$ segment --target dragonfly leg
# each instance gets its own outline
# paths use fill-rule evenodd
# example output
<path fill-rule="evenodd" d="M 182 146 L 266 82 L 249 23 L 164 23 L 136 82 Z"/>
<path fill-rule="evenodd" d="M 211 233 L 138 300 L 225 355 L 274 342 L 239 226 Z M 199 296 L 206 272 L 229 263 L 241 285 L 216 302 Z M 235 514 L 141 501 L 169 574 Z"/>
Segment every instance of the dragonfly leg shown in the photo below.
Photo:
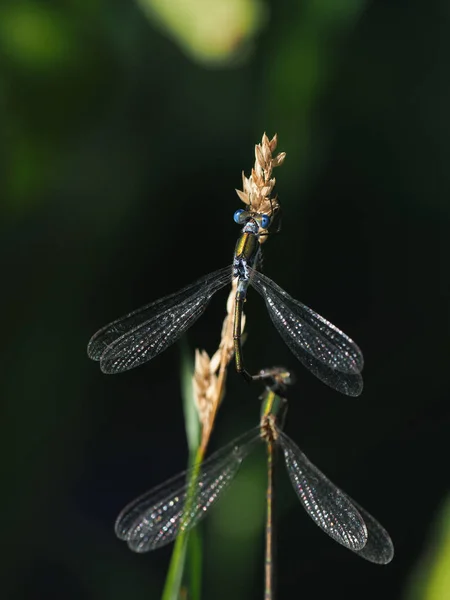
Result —
<path fill-rule="evenodd" d="M 244 380 L 248 383 L 252 383 L 254 381 L 252 376 L 247 370 L 243 369 L 243 370 L 237 372 L 239 373 L 243 376 Z"/>

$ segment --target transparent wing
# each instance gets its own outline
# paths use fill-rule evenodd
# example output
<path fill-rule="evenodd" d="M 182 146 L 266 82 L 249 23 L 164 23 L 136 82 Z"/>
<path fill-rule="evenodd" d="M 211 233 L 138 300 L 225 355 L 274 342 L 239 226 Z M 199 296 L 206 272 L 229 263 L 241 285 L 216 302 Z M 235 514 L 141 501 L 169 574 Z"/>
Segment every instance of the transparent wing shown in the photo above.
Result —
<path fill-rule="evenodd" d="M 146 493 L 129 504 L 118 516 L 115 526 L 116 535 L 127 542 L 131 550 L 141 553 L 161 547 L 173 541 L 179 533 L 192 528 L 202 519 L 234 478 L 243 460 L 254 447 L 261 442 L 260 430 L 257 426 L 218 451 L 200 465 L 182 473 Z"/>
<path fill-rule="evenodd" d="M 359 348 L 349 337 L 328 321 L 311 309 L 291 297 L 270 279 L 257 271 L 251 270 L 251 283 L 264 299 L 271 319 L 284 341 L 297 358 L 315 375 L 329 386 L 347 395 L 356 396 L 362 392 L 363 382 L 360 373 L 363 367 L 363 357 Z"/>
<path fill-rule="evenodd" d="M 367 527 L 361 515 L 350 499 L 320 471 L 309 460 L 289 437 L 279 430 L 278 442 L 282 448 L 288 473 L 294 488 L 303 506 L 309 515 L 321 529 L 336 541 L 347 548 L 356 552 L 362 550 L 366 544 L 368 537 Z"/>
<path fill-rule="evenodd" d="M 375 518 L 351 498 L 351 501 L 358 511 L 364 520 L 368 531 L 368 537 L 366 545 L 360 550 L 356 551 L 358 555 L 373 563 L 382 564 L 387 564 L 393 559 L 394 553 L 394 547 L 391 539 L 388 533 Z"/>
<path fill-rule="evenodd" d="M 101 370 L 106 373 L 117 373 L 136 367 L 153 358 L 177 340 L 199 317 L 204 311 L 214 293 L 231 281 L 232 275 L 231 267 L 225 267 L 202 278 L 179 291 L 147 305 L 120 318 L 99 330 L 91 339 L 88 345 L 88 356 L 94 360 L 100 360 Z"/>

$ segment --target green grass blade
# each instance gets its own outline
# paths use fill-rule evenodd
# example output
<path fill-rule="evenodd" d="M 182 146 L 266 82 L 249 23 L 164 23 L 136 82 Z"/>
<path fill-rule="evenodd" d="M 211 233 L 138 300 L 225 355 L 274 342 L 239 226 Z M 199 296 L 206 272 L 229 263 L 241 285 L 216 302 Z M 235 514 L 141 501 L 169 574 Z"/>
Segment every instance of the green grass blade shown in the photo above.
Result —
<path fill-rule="evenodd" d="M 200 600 L 201 596 L 202 574 L 202 553 L 203 545 L 201 532 L 198 527 L 191 531 L 188 538 L 186 560 L 186 569 L 187 583 L 189 592 L 188 596 L 188 600 Z"/>
<path fill-rule="evenodd" d="M 190 533 L 182 532 L 176 539 L 162 596 L 162 600 L 178 600 L 182 597 L 186 597 L 190 600 L 200 600 L 202 551 L 200 533 L 196 530 Z M 181 375 L 183 406 L 187 440 L 189 451 L 189 466 L 197 462 L 200 436 L 200 424 L 193 394 L 192 377 L 194 370 L 194 364 L 186 343 L 182 343 L 181 358 Z M 181 593 L 183 578 L 187 579 L 187 595 Z M 197 471 L 192 475 L 191 486 L 196 482 Z M 188 495 L 186 506 L 192 501 L 192 496 Z M 184 573 L 186 565 L 188 571 Z"/>
<path fill-rule="evenodd" d="M 162 600 L 179 600 L 181 585 L 185 563 L 187 540 L 187 535 L 183 533 L 177 537 L 171 559 L 162 597 Z"/>
<path fill-rule="evenodd" d="M 194 371 L 194 362 L 188 348 L 187 343 L 183 343 L 181 350 L 181 380 L 183 407 L 187 440 L 189 451 L 189 464 L 192 465 L 195 460 L 200 440 L 200 422 L 194 397 L 192 379 Z"/>

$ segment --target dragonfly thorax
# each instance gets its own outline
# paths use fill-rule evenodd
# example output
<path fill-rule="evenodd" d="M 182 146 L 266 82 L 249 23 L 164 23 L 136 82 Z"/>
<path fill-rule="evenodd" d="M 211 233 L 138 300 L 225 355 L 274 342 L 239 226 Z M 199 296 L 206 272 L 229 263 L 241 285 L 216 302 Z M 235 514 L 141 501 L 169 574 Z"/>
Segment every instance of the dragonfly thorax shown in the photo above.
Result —
<path fill-rule="evenodd" d="M 243 233 L 247 233 L 252 234 L 256 236 L 259 233 L 260 227 L 257 222 L 253 219 L 249 219 L 245 224 L 242 230 Z"/>
<path fill-rule="evenodd" d="M 236 245 L 233 263 L 233 276 L 237 277 L 241 280 L 248 280 L 250 276 L 249 268 L 256 268 L 260 251 L 260 245 L 256 234 L 249 232 L 243 232 L 237 242 Z"/>

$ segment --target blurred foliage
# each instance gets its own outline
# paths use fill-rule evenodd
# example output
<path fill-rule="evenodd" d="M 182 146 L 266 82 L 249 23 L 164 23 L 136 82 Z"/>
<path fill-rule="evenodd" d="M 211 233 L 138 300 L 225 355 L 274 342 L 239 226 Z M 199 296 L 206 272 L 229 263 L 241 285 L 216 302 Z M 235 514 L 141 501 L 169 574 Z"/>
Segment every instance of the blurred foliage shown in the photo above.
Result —
<path fill-rule="evenodd" d="M 422 570 L 420 563 L 436 509 L 449 494 L 445 463 L 450 422 L 448 369 L 450 237 L 449 6 L 444 0 L 397 2 L 344 0 L 207 2 L 130 2 L 126 0 L 4 0 L 0 5 L 0 249 L 2 280 L 1 470 L 4 484 L 2 541 L 5 552 L 0 592 L 3 598 L 149 599 L 161 597 L 172 548 L 137 557 L 114 537 L 113 522 L 120 509 L 132 498 L 185 468 L 188 453 L 183 417 L 177 348 L 170 349 L 145 367 L 117 377 L 104 377 L 86 357 L 86 341 L 99 326 L 230 262 L 237 230 L 231 216 L 239 203 L 233 191 L 253 163 L 253 148 L 263 132 L 279 134 L 279 147 L 288 158 L 277 176 L 277 188 L 284 209 L 283 232 L 265 245 L 265 270 L 289 293 L 319 311 L 358 341 L 366 356 L 364 394 L 356 400 L 340 397 L 302 370 L 277 337 L 259 299 L 249 295 L 246 355 L 251 369 L 282 363 L 297 372 L 299 384 L 292 394 L 286 428 L 313 461 L 379 519 L 392 535 L 397 554 L 389 567 L 377 569 L 324 539 L 303 514 L 282 473 L 278 483 L 278 597 L 303 596 L 395 599 L 403 597 L 410 581 L 430 595 L 435 588 L 444 597 L 445 544 L 433 546 L 436 569 Z M 202 598 L 261 598 L 263 589 L 264 453 L 246 466 L 205 523 Z M 255 425 L 258 417 L 257 394 L 231 373 L 210 450 Z M 190 345 L 214 351 L 224 314 L 224 299 L 218 296 L 188 335 Z"/>
<path fill-rule="evenodd" d="M 441 600 L 448 597 L 450 593 L 450 572 L 449 568 L 450 560 L 450 500 L 447 498 L 446 502 L 439 512 L 435 521 L 431 528 L 428 541 L 423 554 L 415 570 L 413 571 L 411 580 L 408 586 L 408 592 L 405 596 L 405 600 Z"/>
<path fill-rule="evenodd" d="M 261 27 L 264 20 L 266 7 L 262 0 L 194 0 L 187 2 L 183 0 L 173 0 L 169 2 L 162 0 L 137 0 L 150 20 L 161 26 L 163 30 L 183 48 L 187 55 L 200 63 L 207 65 L 223 66 L 245 55 L 250 42 Z"/>

